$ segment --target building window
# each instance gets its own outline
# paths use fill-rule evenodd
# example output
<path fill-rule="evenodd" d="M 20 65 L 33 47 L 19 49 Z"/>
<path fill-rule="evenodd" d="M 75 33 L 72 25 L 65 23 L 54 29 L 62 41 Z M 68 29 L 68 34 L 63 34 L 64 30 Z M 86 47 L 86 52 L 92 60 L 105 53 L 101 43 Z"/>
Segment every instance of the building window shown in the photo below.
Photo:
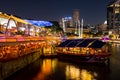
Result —
<path fill-rule="evenodd" d="M 116 8 L 115 10 L 115 14 L 118 13 L 120 13 L 120 12 L 119 8 Z"/>

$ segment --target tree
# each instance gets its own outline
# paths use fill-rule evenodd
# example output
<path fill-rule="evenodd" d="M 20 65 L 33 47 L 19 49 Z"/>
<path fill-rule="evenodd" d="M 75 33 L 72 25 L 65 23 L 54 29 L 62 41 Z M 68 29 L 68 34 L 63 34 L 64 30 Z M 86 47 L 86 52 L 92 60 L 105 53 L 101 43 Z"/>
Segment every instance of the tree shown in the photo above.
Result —
<path fill-rule="evenodd" d="M 63 29 L 60 27 L 58 22 L 56 21 L 49 21 L 54 24 L 51 26 L 51 32 L 63 32 Z"/>

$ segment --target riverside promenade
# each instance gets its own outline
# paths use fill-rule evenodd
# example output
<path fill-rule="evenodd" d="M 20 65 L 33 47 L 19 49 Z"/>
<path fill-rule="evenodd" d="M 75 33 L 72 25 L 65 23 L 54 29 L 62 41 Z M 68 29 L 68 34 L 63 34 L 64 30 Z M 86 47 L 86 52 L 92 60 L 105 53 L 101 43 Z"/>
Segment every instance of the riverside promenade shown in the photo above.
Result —
<path fill-rule="evenodd" d="M 40 38 L 36 37 L 26 38 L 20 37 L 18 38 L 1 38 L 0 41 L 0 80 L 3 80 L 11 75 L 22 68 L 23 68 L 29 64 L 33 62 L 39 58 L 40 58 L 41 55 L 45 55 L 52 54 L 54 53 L 53 48 L 55 47 L 52 47 L 60 41 L 56 39 L 53 40 L 53 37 L 52 39 L 48 37 L 44 38 L 38 37 Z"/>

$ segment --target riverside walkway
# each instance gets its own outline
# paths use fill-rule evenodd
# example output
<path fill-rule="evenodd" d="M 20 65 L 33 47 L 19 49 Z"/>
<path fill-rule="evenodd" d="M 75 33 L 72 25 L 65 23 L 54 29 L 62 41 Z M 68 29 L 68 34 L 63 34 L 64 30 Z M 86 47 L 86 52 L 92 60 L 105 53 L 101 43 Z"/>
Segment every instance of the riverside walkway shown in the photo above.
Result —
<path fill-rule="evenodd" d="M 17 38 L 1 38 L 0 41 L 0 80 L 3 80 L 11 75 L 15 72 L 19 70 L 24 67 L 33 62 L 39 58 L 40 58 L 40 56 L 44 54 L 45 55 L 51 54 L 54 53 L 53 46 L 57 44 L 58 42 L 59 44 L 59 38 L 54 38 L 53 40 L 53 37 L 49 38 L 51 37 L 37 38 L 39 37 L 35 38 L 36 37 L 26 38 L 21 37 Z"/>

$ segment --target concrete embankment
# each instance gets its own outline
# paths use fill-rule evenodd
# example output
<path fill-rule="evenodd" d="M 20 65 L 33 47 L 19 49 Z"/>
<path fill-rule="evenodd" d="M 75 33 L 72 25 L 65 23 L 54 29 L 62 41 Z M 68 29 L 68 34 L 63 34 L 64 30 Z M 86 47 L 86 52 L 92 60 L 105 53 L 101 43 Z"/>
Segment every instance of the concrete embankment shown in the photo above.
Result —
<path fill-rule="evenodd" d="M 0 43 L 0 80 L 3 80 L 11 75 L 17 71 L 23 68 L 29 64 L 40 58 L 40 56 L 44 55 L 45 56 L 49 54 L 50 56 L 55 54 L 53 54 L 54 52 L 54 45 L 56 45 L 51 42 L 53 41 L 46 41 L 42 40 L 44 41 L 29 41 L 23 42 L 25 41 L 21 42 L 12 42 L 4 43 Z"/>
<path fill-rule="evenodd" d="M 33 62 L 39 58 L 40 56 L 40 52 L 35 52 L 35 53 L 20 57 L 16 59 L 5 62 L 0 62 L 0 80 L 3 80 L 11 75 L 22 68 Z"/>

